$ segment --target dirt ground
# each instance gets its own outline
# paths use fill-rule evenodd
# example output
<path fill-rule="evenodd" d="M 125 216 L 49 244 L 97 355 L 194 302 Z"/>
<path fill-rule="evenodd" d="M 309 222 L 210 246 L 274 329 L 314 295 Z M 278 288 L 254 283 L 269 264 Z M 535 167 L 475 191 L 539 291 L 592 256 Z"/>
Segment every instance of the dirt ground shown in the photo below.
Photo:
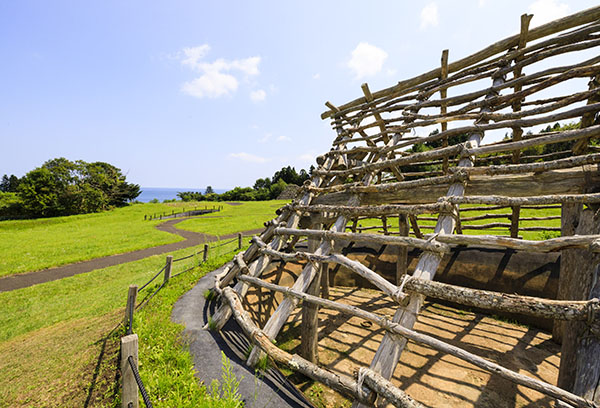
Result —
<path fill-rule="evenodd" d="M 415 326 L 416 331 L 428 334 L 495 362 L 515 371 L 556 385 L 560 358 L 560 347 L 552 341 L 549 333 L 520 324 L 431 302 L 426 302 Z M 393 383 L 418 401 L 429 407 L 544 407 L 553 405 L 551 399 L 537 392 L 500 378 L 459 359 L 436 351 L 428 347 L 409 342 L 394 373 Z M 369 365 L 383 337 L 383 329 L 365 324 L 361 319 L 347 317 L 333 311 L 321 309 L 319 316 L 319 364 L 338 373 L 355 374 L 359 367 Z M 330 299 L 353 305 L 378 314 L 393 316 L 396 304 L 377 290 L 342 287 L 331 287 Z M 310 382 L 298 375 L 289 376 L 318 407 L 350 406 L 350 402 L 323 385 Z M 280 300 L 264 292 L 249 294 L 247 307 L 262 326 Z M 293 353 L 297 352 L 300 341 L 300 319 L 301 311 L 298 307 L 277 339 L 279 347 Z M 288 286 L 297 272 L 297 267 L 273 269 L 265 278 Z"/>

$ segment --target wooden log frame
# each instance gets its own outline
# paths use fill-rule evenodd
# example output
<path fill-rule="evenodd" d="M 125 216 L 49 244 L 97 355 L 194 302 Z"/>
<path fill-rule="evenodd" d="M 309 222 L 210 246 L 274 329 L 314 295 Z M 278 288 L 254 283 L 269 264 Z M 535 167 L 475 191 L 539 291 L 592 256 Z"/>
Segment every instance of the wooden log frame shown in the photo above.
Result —
<path fill-rule="evenodd" d="M 452 355 L 502 377 L 517 384 L 531 388 L 577 407 L 600 407 L 592 402 L 583 398 L 541 381 L 512 371 L 480 357 L 427 335 L 408 329 L 397 323 L 391 321 L 386 318 L 359 308 L 324 299 L 248 276 L 239 276 L 240 279 L 251 284 L 282 293 L 286 295 L 349 315 L 364 319 L 380 326 L 388 332 L 430 347 L 436 350 Z M 234 292 L 226 287 L 226 298 L 231 306 L 236 309 L 235 316 L 239 323 L 241 319 L 248 320 L 242 327 L 247 326 L 252 328 L 253 324 L 242 307 Z M 266 350 L 276 353 L 285 353 L 275 346 L 267 339 L 264 345 Z M 254 343 L 258 342 L 253 340 L 258 330 L 248 330 L 244 329 Z M 309 370 L 291 365 L 292 368 L 305 374 Z M 364 397 L 357 401 L 366 402 Z M 263 346 L 262 340 L 259 346 Z M 308 374 L 312 378 L 316 377 Z M 321 381 L 328 385 L 326 381 Z"/>
<path fill-rule="evenodd" d="M 387 379 L 391 377 L 407 341 L 406 339 L 397 339 L 386 333 L 371 363 L 370 368 Z M 409 329 L 413 327 L 424 299 L 421 295 L 409 297 L 407 307 L 399 308 L 394 315 L 393 322 Z M 432 280 L 442 259 L 441 255 L 426 250 L 420 257 L 412 276 L 425 279 Z M 457 221 L 453 216 L 440 214 L 435 231 L 440 235 L 453 233 Z M 467 145 L 471 148 L 478 148 L 484 135 L 483 131 L 469 134 Z M 465 187 L 462 183 L 455 183 L 450 186 L 447 193 L 448 196 L 463 196 Z M 457 166 L 464 167 L 473 167 L 473 162 L 470 156 L 464 156 Z M 504 77 L 497 77 L 492 85 L 498 85 L 504 81 Z M 354 403 L 352 408 L 365 407 L 359 403 Z M 485 98 L 493 98 L 496 94 L 490 93 Z M 486 106 L 482 111 L 490 111 Z"/>
<path fill-rule="evenodd" d="M 296 301 L 290 298 L 285 298 L 278 306 L 274 313 L 268 320 L 263 329 L 265 333 L 271 338 L 275 338 L 278 333 L 295 307 Z M 317 273 L 317 266 L 309 261 L 305 266 L 295 282 L 293 288 L 303 291 L 306 291 Z M 331 232 L 344 232 L 348 219 L 345 215 L 339 215 L 335 222 L 331 228 Z M 331 241 L 324 239 L 315 252 L 317 255 L 327 255 L 331 249 Z M 247 360 L 248 365 L 254 366 L 261 357 L 261 351 L 255 348 L 250 354 Z M 362 182 L 366 187 L 374 180 L 374 173 L 368 173 L 362 178 Z M 357 195 L 352 195 L 347 202 L 347 206 L 356 206 L 360 203 Z M 386 145 L 394 145 L 398 143 L 402 134 L 394 134 Z M 377 162 L 384 158 L 380 155 L 374 155 L 373 159 Z M 309 195 L 310 191 L 305 194 Z"/>
<path fill-rule="evenodd" d="M 270 259 L 263 255 L 255 259 L 254 258 L 258 248 L 256 245 L 251 245 L 244 255 L 244 259 L 247 263 L 252 259 L 254 259 L 248 268 L 248 273 L 253 276 L 260 276 L 270 263 Z M 297 227 L 300 220 L 299 212 L 283 211 L 281 215 L 277 218 L 277 222 L 272 223 L 262 235 L 270 239 L 272 236 L 272 232 L 280 222 L 287 222 L 287 227 L 292 228 Z M 215 329 L 220 330 L 231 316 L 231 310 L 226 307 L 220 307 L 212 317 L 213 325 Z M 234 264 L 220 280 L 215 282 L 216 287 L 220 284 L 224 286 L 228 284 L 239 274 L 240 270 Z M 278 249 L 285 243 L 285 237 L 277 236 L 269 242 L 269 246 L 274 249 Z M 242 282 L 237 282 L 234 288 L 239 295 L 244 297 L 249 287 Z M 311 203 L 313 196 L 309 191 L 302 196 L 299 202 L 300 205 L 307 205 Z M 325 177 L 316 174 L 310 182 L 316 186 L 318 186 L 326 181 Z M 328 158 L 318 167 L 322 169 L 327 169 L 333 166 L 335 159 Z M 350 140 L 348 136 L 341 139 Z M 341 133 L 341 129 L 339 129 L 337 134 Z M 343 144 L 338 147 L 343 149 Z M 204 328 L 208 328 L 207 324 Z"/>
<path fill-rule="evenodd" d="M 600 7 L 595 7 L 577 13 L 572 15 L 543 25 L 530 30 L 528 34 L 528 41 L 532 41 L 572 28 L 593 22 L 600 18 Z M 520 38 L 520 34 L 518 34 L 493 44 L 482 50 L 460 60 L 454 62 L 448 65 L 448 73 L 456 72 L 466 67 L 470 66 L 518 45 Z M 373 93 L 374 100 L 376 100 L 386 97 L 402 95 L 407 90 L 415 86 L 440 77 L 441 73 L 441 68 L 437 68 L 419 76 L 403 81 L 392 87 Z M 353 108 L 358 107 L 366 102 L 366 98 L 362 97 L 343 105 L 339 106 L 339 110 L 344 113 Z M 334 112 L 328 110 L 321 115 L 322 119 L 331 116 Z M 509 54 L 506 58 L 515 57 Z"/>
<path fill-rule="evenodd" d="M 321 213 L 329 213 L 342 214 L 350 216 L 379 216 L 384 215 L 388 216 L 400 214 L 406 215 L 411 214 L 420 214 L 446 212 L 452 212 L 453 206 L 447 203 L 431 203 L 429 204 L 407 205 L 390 205 L 356 206 L 340 206 L 318 205 L 312 205 L 308 206 L 295 204 L 289 204 L 284 207 L 294 211 Z"/>

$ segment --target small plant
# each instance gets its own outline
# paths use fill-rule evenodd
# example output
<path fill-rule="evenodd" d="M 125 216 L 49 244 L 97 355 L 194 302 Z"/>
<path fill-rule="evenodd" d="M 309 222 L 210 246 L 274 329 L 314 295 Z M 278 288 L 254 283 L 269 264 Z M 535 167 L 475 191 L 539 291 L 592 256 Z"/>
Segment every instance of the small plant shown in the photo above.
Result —
<path fill-rule="evenodd" d="M 240 408 L 244 406 L 244 404 L 239 393 L 239 387 L 240 381 L 238 380 L 233 372 L 232 366 L 230 361 L 223 352 L 221 352 L 222 358 L 222 375 L 221 382 L 215 379 L 211 383 L 208 392 L 212 400 L 211 402 L 218 402 L 220 406 L 224 406 L 234 408 Z"/>
<path fill-rule="evenodd" d="M 268 356 L 269 355 L 264 354 L 258 361 L 256 365 L 256 369 L 260 371 L 265 371 L 269 368 L 270 364 L 270 362 Z"/>
<path fill-rule="evenodd" d="M 215 292 L 211 289 L 206 289 L 204 292 L 204 297 L 207 301 L 211 301 L 215 296 Z"/>
<path fill-rule="evenodd" d="M 215 330 L 216 328 L 216 323 L 209 315 L 208 322 L 208 328 L 211 330 Z"/>

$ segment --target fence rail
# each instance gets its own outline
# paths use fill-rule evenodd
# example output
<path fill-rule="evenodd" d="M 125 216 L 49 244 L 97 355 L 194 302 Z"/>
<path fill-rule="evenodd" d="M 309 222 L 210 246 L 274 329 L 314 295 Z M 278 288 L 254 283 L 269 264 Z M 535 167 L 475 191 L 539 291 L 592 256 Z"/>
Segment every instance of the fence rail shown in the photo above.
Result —
<path fill-rule="evenodd" d="M 184 209 L 180 212 L 176 212 L 173 209 L 170 214 L 166 211 L 149 214 L 144 214 L 144 220 L 167 219 L 171 218 L 184 217 L 207 214 L 214 212 L 217 212 L 223 209 L 223 206 L 219 205 L 214 205 L 210 209 L 207 205 L 203 208 L 196 207 L 192 210 L 186 210 Z"/>

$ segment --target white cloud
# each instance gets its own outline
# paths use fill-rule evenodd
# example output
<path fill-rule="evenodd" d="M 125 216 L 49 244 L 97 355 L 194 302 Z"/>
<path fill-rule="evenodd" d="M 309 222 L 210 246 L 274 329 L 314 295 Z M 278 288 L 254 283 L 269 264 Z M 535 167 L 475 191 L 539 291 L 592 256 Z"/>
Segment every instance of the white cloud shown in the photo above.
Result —
<path fill-rule="evenodd" d="M 356 79 L 374 75 L 381 71 L 383 64 L 388 56 L 387 52 L 375 46 L 371 45 L 366 42 L 360 42 L 352 52 L 351 57 L 347 65 L 354 73 Z"/>
<path fill-rule="evenodd" d="M 315 161 L 316 155 L 312 153 L 306 153 L 299 156 L 298 155 L 298 160 L 302 161 L 303 162 L 314 163 Z"/>
<path fill-rule="evenodd" d="M 198 98 L 216 98 L 234 93 L 238 89 L 239 79 L 233 73 L 240 73 L 246 77 L 259 75 L 259 66 L 261 58 L 257 56 L 229 61 L 221 58 L 211 62 L 206 62 L 204 59 L 211 49 L 207 43 L 196 47 L 185 47 L 179 55 L 180 63 L 201 74 L 199 77 L 184 83 L 181 88 L 183 92 Z"/>
<path fill-rule="evenodd" d="M 438 25 L 439 21 L 438 14 L 438 8 L 436 3 L 433 2 L 428 4 L 422 9 L 420 19 L 421 17 L 421 21 L 420 28 L 424 29 L 430 26 L 434 27 Z"/>
<path fill-rule="evenodd" d="M 239 153 L 230 153 L 229 156 L 231 158 L 238 159 L 242 161 L 253 163 L 264 163 L 268 161 L 267 159 L 262 157 L 251 154 L 245 152 L 241 152 Z"/>
<path fill-rule="evenodd" d="M 236 78 L 229 74 L 225 74 L 218 72 L 207 72 L 207 73 L 191 81 L 185 82 L 180 89 L 185 93 L 198 98 L 208 97 L 211 98 L 215 98 L 229 94 L 236 91 L 238 86 L 238 82 Z"/>
<path fill-rule="evenodd" d="M 250 98 L 253 102 L 257 102 L 264 101 L 266 97 L 266 93 L 264 90 L 260 89 L 258 90 L 252 91 L 250 94 Z"/>
<path fill-rule="evenodd" d="M 569 14 L 570 8 L 568 4 L 564 3 L 560 3 L 556 0 L 537 0 L 529 6 L 529 13 L 534 14 L 531 23 L 531 27 L 535 27 L 565 16 Z"/>
<path fill-rule="evenodd" d="M 316 73 L 311 77 L 316 80 L 320 79 L 320 73 Z"/>
<path fill-rule="evenodd" d="M 486 6 L 487 4 L 487 0 L 478 0 L 478 7 L 480 7 L 481 8 Z"/>
<path fill-rule="evenodd" d="M 291 141 L 291 138 L 287 136 L 281 135 L 283 136 L 280 136 L 276 139 L 278 143 L 279 142 L 287 142 Z"/>

